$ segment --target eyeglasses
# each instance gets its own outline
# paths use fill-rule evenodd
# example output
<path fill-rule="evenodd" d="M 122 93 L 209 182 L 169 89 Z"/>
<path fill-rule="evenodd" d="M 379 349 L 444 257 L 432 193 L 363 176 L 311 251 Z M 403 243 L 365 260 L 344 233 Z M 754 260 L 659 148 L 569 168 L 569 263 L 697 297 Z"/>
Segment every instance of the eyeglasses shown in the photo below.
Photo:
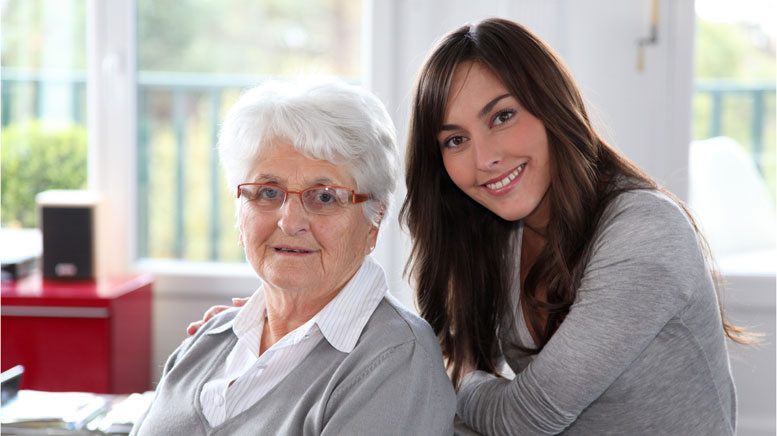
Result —
<path fill-rule="evenodd" d="M 275 211 L 283 206 L 289 194 L 299 194 L 304 209 L 309 213 L 321 215 L 330 215 L 337 214 L 350 204 L 357 204 L 371 199 L 370 194 L 360 194 L 351 189 L 337 186 L 315 186 L 299 191 L 291 191 L 273 185 L 257 183 L 245 183 L 237 185 L 237 198 L 242 198 L 252 206 L 263 212 Z"/>

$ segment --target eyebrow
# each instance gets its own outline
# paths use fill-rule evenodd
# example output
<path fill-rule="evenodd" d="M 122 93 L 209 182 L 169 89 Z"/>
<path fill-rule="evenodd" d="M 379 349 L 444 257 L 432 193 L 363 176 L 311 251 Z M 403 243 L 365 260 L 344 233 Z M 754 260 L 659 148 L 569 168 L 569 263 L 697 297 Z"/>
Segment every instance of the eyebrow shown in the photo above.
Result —
<path fill-rule="evenodd" d="M 268 174 L 262 173 L 264 174 L 260 174 L 253 178 L 252 182 L 255 183 L 266 183 L 272 181 L 277 181 L 278 177 L 274 175 L 270 174 Z"/>
<path fill-rule="evenodd" d="M 505 98 L 510 96 L 511 94 L 507 93 L 496 97 L 490 101 L 479 111 L 478 116 L 480 118 L 482 118 L 491 111 L 496 104 L 501 100 Z M 439 129 L 442 131 L 456 130 L 460 127 L 456 125 L 444 125 Z"/>
<path fill-rule="evenodd" d="M 255 183 L 261 183 L 280 184 L 281 182 L 279 177 L 272 174 L 263 173 L 255 177 L 253 181 Z M 324 176 L 314 178 L 310 183 L 309 186 L 328 185 L 338 185 L 334 181 Z"/>

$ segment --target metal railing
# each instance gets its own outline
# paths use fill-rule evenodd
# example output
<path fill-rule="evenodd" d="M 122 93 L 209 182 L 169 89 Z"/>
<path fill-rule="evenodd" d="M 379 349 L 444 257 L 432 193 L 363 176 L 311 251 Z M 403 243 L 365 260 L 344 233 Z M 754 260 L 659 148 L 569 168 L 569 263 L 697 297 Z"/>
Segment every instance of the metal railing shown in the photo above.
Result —
<path fill-rule="evenodd" d="M 237 91 L 256 84 L 258 79 L 254 77 L 230 75 L 144 72 L 138 74 L 138 257 L 148 257 L 149 225 L 149 207 L 150 191 L 148 166 L 149 158 L 149 126 L 152 119 L 151 112 L 148 108 L 150 97 L 155 93 L 172 93 L 173 100 L 171 121 L 176 143 L 175 187 L 174 228 L 175 233 L 173 252 L 175 258 L 184 258 L 184 214 L 186 201 L 184 185 L 185 181 L 186 133 L 185 126 L 187 122 L 185 107 L 188 99 L 206 94 L 210 108 L 207 122 L 211 136 L 209 177 L 210 218 L 208 258 L 213 261 L 220 261 L 219 241 L 223 227 L 220 218 L 220 193 L 223 188 L 223 182 L 219 170 L 219 161 L 216 145 L 223 95 L 230 91 Z"/>
<path fill-rule="evenodd" d="M 222 204 L 223 182 L 220 173 L 216 145 L 222 105 L 226 93 L 234 93 L 259 82 L 256 77 L 230 75 L 140 72 L 138 76 L 138 176 L 138 257 L 149 257 L 150 198 L 155 194 L 151 191 L 149 167 L 152 125 L 155 121 L 151 100 L 160 93 L 172 98 L 169 121 L 175 144 L 174 157 L 174 205 L 171 219 L 174 231 L 172 253 L 175 258 L 185 258 L 184 239 L 193 235 L 185 235 L 184 217 L 187 201 L 185 185 L 186 175 L 187 114 L 186 107 L 190 100 L 207 98 L 209 110 L 206 121 L 210 135 L 210 156 L 208 178 L 209 215 L 210 223 L 207 235 L 199 236 L 208 238 L 208 259 L 217 261 L 223 258 L 219 250 L 219 241 L 225 228 L 231 227 L 233 223 L 221 223 L 220 208 L 232 206 Z M 4 69 L 0 70 L 2 82 L 2 127 L 16 121 L 13 116 L 15 92 L 25 87 L 33 118 L 45 117 L 43 88 L 54 86 L 67 87 L 71 96 L 70 119 L 75 124 L 85 124 L 86 78 L 85 72 L 55 73 Z M 707 81 L 698 83 L 695 90 L 698 95 L 711 95 L 712 105 L 708 137 L 724 134 L 723 115 L 727 100 L 733 95 L 747 94 L 752 96 L 752 116 L 750 127 L 753 158 L 759 167 L 764 148 L 764 121 L 767 117 L 767 98 L 774 98 L 775 83 L 747 85 L 729 81 Z"/>
<path fill-rule="evenodd" d="M 0 99 L 2 100 L 0 118 L 4 127 L 15 121 L 12 116 L 13 102 L 17 99 L 13 92 L 23 88 L 28 97 L 28 106 L 25 114 L 35 119 L 41 119 L 46 115 L 44 109 L 45 105 L 43 100 L 45 93 L 41 91 L 44 87 L 59 88 L 65 88 L 70 96 L 70 108 L 67 112 L 66 117 L 75 124 L 86 124 L 86 71 L 78 70 L 43 70 L 3 68 L 0 71 L 1 87 L 2 93 Z"/>
<path fill-rule="evenodd" d="M 721 136 L 724 132 L 723 113 L 729 98 L 736 96 L 749 96 L 751 100 L 751 116 L 749 134 L 749 142 L 752 148 L 753 159 L 758 169 L 763 173 L 764 135 L 767 106 L 766 99 L 770 97 L 774 100 L 776 87 L 774 82 L 746 83 L 730 80 L 705 80 L 697 82 L 695 89 L 696 95 L 706 95 L 710 97 L 712 102 L 711 115 L 709 121 L 709 131 L 705 134 L 707 138 Z M 770 119 L 774 119 L 773 112 Z"/>

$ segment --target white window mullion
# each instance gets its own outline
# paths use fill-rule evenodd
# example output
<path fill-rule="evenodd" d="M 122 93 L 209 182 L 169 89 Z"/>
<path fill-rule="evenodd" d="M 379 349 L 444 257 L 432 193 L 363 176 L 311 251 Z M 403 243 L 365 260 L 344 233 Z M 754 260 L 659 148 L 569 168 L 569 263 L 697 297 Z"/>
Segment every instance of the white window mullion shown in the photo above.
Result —
<path fill-rule="evenodd" d="M 107 276 L 127 273 L 135 257 L 136 197 L 136 0 L 89 0 L 87 12 L 88 78 L 87 82 L 88 134 L 88 188 L 98 193 L 101 199 L 97 209 L 95 246 L 98 276 Z"/>

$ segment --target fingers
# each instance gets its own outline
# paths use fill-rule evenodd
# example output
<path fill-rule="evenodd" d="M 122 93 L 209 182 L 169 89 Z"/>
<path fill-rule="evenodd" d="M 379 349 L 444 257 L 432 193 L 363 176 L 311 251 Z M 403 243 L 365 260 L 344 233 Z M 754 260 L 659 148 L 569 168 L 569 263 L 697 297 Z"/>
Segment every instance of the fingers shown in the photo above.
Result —
<path fill-rule="evenodd" d="M 197 321 L 189 324 L 186 331 L 189 336 L 191 336 L 195 334 L 203 324 L 203 321 Z"/>
<path fill-rule="evenodd" d="M 190 323 L 187 328 L 187 334 L 191 336 L 195 334 L 203 324 L 210 320 L 214 316 L 221 312 L 230 308 L 229 306 L 221 305 L 217 305 L 209 308 L 204 314 L 202 320 Z M 234 307 L 241 307 L 245 305 L 250 298 L 232 298 L 232 303 Z"/>
<path fill-rule="evenodd" d="M 187 328 L 187 334 L 191 336 L 195 334 L 204 323 L 208 321 L 214 316 L 219 313 L 230 308 L 229 306 L 220 305 L 216 305 L 209 308 L 204 314 L 202 320 L 190 323 Z M 234 304 L 238 307 L 244 305 L 246 301 L 241 301 L 240 304 Z M 241 299 L 232 299 L 235 300 L 243 300 Z"/>
<path fill-rule="evenodd" d="M 209 321 L 212 317 L 221 312 L 230 308 L 229 306 L 219 305 L 217 305 L 210 308 L 205 312 L 204 317 L 202 321 L 205 322 Z"/>

